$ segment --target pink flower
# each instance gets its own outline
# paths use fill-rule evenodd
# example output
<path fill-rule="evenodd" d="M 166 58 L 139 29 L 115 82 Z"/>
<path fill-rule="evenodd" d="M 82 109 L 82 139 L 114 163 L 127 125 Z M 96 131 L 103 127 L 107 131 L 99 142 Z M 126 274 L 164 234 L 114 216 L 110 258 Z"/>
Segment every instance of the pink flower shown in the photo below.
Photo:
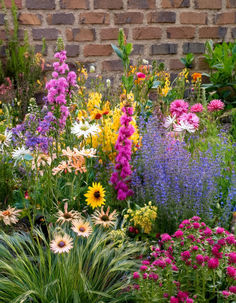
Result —
<path fill-rule="evenodd" d="M 180 122 L 182 119 L 182 121 L 186 121 L 196 129 L 199 127 L 199 118 L 196 114 L 192 113 L 183 113 L 179 118 Z"/>
<path fill-rule="evenodd" d="M 135 290 L 139 290 L 140 289 L 140 285 L 136 284 L 134 284 L 133 287 Z"/>
<path fill-rule="evenodd" d="M 230 237 L 229 235 L 226 239 L 226 242 L 229 244 L 234 244 L 235 242 L 235 238 L 232 234 Z"/>
<path fill-rule="evenodd" d="M 236 278 L 236 269 L 234 267 L 230 266 L 228 266 L 226 270 L 227 271 L 227 275 L 231 277 L 232 278 Z"/>
<path fill-rule="evenodd" d="M 198 216 L 194 216 L 191 218 L 193 221 L 197 221 L 196 222 L 201 220 L 202 219 Z"/>
<path fill-rule="evenodd" d="M 223 292 L 222 290 L 222 295 L 226 297 L 227 297 L 232 294 L 228 291 L 226 290 L 224 290 Z"/>
<path fill-rule="evenodd" d="M 210 269 L 214 269 L 218 267 L 219 265 L 219 260 L 216 258 L 210 258 L 208 261 L 208 268 Z"/>
<path fill-rule="evenodd" d="M 230 286 L 229 289 L 229 291 L 235 294 L 236 294 L 236 286 Z"/>
<path fill-rule="evenodd" d="M 217 226 L 216 233 L 217 234 L 222 234 L 224 232 L 224 228 L 218 227 Z"/>
<path fill-rule="evenodd" d="M 186 303 L 193 303 L 194 302 L 193 299 L 189 298 L 187 298 L 186 301 Z"/>
<path fill-rule="evenodd" d="M 176 115 L 176 118 L 178 118 L 183 114 L 188 112 L 188 110 L 189 104 L 183 100 L 177 100 L 173 101 L 170 105 L 170 111 L 172 115 Z"/>
<path fill-rule="evenodd" d="M 220 100 L 212 100 L 208 105 L 207 107 L 209 112 L 219 111 L 224 109 L 224 103 Z"/>
<path fill-rule="evenodd" d="M 204 256 L 203 256 L 199 254 L 199 255 L 196 256 L 196 260 L 199 265 L 201 265 L 204 261 Z"/>
<path fill-rule="evenodd" d="M 231 264 L 235 264 L 236 262 L 236 253 L 234 252 L 232 252 L 228 254 L 229 259 L 229 263 Z"/>
<path fill-rule="evenodd" d="M 172 239 L 170 235 L 166 233 L 165 233 L 161 235 L 161 240 L 164 242 L 170 241 Z"/>
<path fill-rule="evenodd" d="M 192 251 L 196 251 L 200 248 L 199 247 L 195 245 L 196 246 L 192 246 L 191 249 Z"/>
<path fill-rule="evenodd" d="M 204 234 L 207 235 L 212 235 L 212 230 L 211 229 L 207 227 L 204 231 Z"/>
<path fill-rule="evenodd" d="M 140 277 L 139 273 L 138 272 L 134 272 L 133 275 L 133 279 L 139 279 Z"/>
<path fill-rule="evenodd" d="M 198 222 L 194 222 L 193 225 L 194 228 L 196 229 L 200 228 L 200 224 Z"/>
<path fill-rule="evenodd" d="M 181 257 L 182 255 L 183 259 L 189 259 L 191 255 L 189 251 L 183 251 L 185 252 L 181 252 Z"/>
<path fill-rule="evenodd" d="M 144 265 L 149 265 L 150 263 L 151 262 L 147 260 L 143 260 L 142 263 Z"/>
<path fill-rule="evenodd" d="M 143 279 L 147 279 L 148 275 L 149 274 L 145 273 L 143 275 Z"/>
<path fill-rule="evenodd" d="M 141 271 L 145 271 L 149 268 L 147 266 L 143 265 L 140 267 L 140 268 Z"/>
<path fill-rule="evenodd" d="M 179 303 L 179 299 L 172 296 L 170 299 L 170 303 Z"/>
<path fill-rule="evenodd" d="M 203 108 L 202 104 L 198 103 L 196 104 L 194 104 L 190 109 L 191 112 L 194 113 L 202 112 L 203 110 Z"/>
<path fill-rule="evenodd" d="M 173 236 L 177 238 L 181 238 L 183 235 L 184 234 L 182 230 L 177 230 L 174 234 Z"/>
<path fill-rule="evenodd" d="M 141 72 L 137 72 L 136 74 L 139 80 L 140 79 L 145 79 L 146 77 L 146 75 L 145 74 Z"/>

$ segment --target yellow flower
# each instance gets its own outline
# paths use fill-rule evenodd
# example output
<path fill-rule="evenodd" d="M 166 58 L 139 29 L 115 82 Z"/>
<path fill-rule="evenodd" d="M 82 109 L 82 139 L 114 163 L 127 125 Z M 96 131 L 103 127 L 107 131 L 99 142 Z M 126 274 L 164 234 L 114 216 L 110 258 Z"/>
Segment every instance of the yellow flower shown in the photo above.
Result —
<path fill-rule="evenodd" d="M 88 192 L 85 195 L 87 204 L 91 206 L 92 208 L 99 207 L 103 205 L 105 201 L 105 191 L 101 184 L 96 182 L 92 184 L 92 188 L 90 185 Z"/>

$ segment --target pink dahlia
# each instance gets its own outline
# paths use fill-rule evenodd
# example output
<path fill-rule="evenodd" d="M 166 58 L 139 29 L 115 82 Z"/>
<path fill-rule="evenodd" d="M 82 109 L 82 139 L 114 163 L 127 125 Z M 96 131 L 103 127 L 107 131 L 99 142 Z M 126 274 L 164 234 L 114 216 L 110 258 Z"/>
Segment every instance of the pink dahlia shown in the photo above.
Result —
<path fill-rule="evenodd" d="M 194 113 L 198 113 L 203 111 L 203 107 L 201 103 L 197 103 L 193 105 L 190 109 L 191 112 Z"/>
<path fill-rule="evenodd" d="M 196 129 L 199 127 L 199 118 L 196 114 L 192 113 L 183 113 L 179 118 L 179 120 L 184 121 L 186 121 Z"/>
<path fill-rule="evenodd" d="M 170 110 L 171 114 L 176 116 L 176 118 L 180 117 L 183 114 L 188 112 L 188 110 L 189 104 L 183 100 L 177 100 L 173 101 L 170 105 Z"/>
<path fill-rule="evenodd" d="M 227 275 L 234 279 L 236 278 L 236 268 L 235 268 L 232 266 L 228 266 L 226 270 L 227 271 Z"/>
<path fill-rule="evenodd" d="M 229 291 L 235 294 L 236 294 L 236 286 L 230 286 L 229 289 Z"/>
<path fill-rule="evenodd" d="M 207 107 L 209 112 L 219 111 L 224 109 L 224 103 L 220 100 L 212 100 L 208 105 Z"/>
<path fill-rule="evenodd" d="M 216 258 L 210 258 L 208 261 L 208 268 L 213 269 L 217 268 L 219 265 L 219 260 Z"/>
<path fill-rule="evenodd" d="M 146 75 L 144 73 L 140 72 L 139 72 L 135 75 L 137 75 L 138 79 L 145 79 Z"/>

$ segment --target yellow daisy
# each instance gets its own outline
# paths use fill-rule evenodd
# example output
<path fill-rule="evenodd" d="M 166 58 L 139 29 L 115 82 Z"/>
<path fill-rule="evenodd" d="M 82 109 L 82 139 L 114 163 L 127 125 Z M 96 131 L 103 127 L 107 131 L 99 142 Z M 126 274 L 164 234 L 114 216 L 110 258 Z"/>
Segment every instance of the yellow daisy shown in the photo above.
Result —
<path fill-rule="evenodd" d="M 88 191 L 85 195 L 87 204 L 91 206 L 92 208 L 99 207 L 103 205 L 105 201 L 105 191 L 101 184 L 94 182 L 96 183 L 92 183 L 92 187 L 90 186 Z"/>
<path fill-rule="evenodd" d="M 73 227 L 72 225 L 72 230 L 76 233 L 77 233 L 78 236 L 88 237 L 92 232 L 92 228 L 89 223 L 90 222 L 84 222 L 84 221 L 80 219 L 81 220 L 73 220 L 72 223 Z"/>

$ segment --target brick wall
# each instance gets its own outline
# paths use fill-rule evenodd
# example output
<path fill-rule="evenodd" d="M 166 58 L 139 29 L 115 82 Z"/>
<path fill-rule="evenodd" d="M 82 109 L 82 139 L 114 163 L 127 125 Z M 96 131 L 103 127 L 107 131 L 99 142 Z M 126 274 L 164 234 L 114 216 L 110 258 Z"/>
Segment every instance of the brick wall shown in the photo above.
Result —
<path fill-rule="evenodd" d="M 135 45 L 132 56 L 134 60 L 140 58 L 162 60 L 170 70 L 175 71 L 183 67 L 179 60 L 184 54 L 191 52 L 196 55 L 195 69 L 201 71 L 205 69 L 205 63 L 202 55 L 204 51 L 204 42 L 210 38 L 217 42 L 224 40 L 229 41 L 236 39 L 236 0 L 16 0 L 19 11 L 20 35 L 24 29 L 28 32 L 30 40 L 35 46 L 36 50 L 40 50 L 42 37 L 46 37 L 47 45 L 47 58 L 51 61 L 54 51 L 57 37 L 62 36 L 65 42 L 68 55 L 72 61 L 78 61 L 96 66 L 97 71 L 102 72 L 108 76 L 118 72 L 122 69 L 121 63 L 113 52 L 110 43 L 116 43 L 119 28 L 124 28 L 129 41 Z M 0 11 L 0 39 L 4 37 L 3 23 L 5 15 Z M 11 0 L 5 0 L 6 6 L 10 6 Z"/>

